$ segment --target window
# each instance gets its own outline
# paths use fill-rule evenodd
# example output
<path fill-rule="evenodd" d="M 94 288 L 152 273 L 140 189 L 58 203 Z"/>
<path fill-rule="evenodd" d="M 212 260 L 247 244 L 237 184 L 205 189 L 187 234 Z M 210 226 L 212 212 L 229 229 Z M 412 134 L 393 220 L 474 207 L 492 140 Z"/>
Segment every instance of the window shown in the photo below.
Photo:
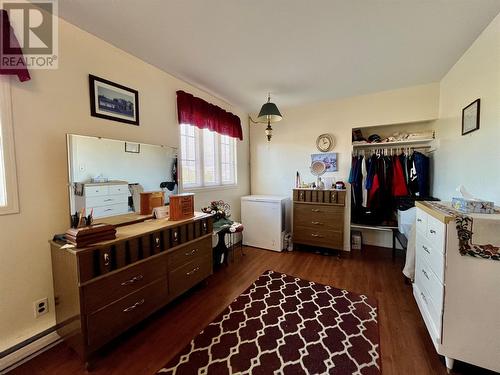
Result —
<path fill-rule="evenodd" d="M 181 142 L 181 170 L 182 184 L 184 189 L 197 188 L 204 188 L 234 185 L 236 184 L 236 143 L 234 138 L 218 134 L 207 129 L 200 129 L 194 126 L 184 124 L 180 124 Z"/>
<path fill-rule="evenodd" d="M 0 77 L 0 214 L 8 214 L 18 212 L 17 177 L 16 179 L 13 135 L 11 106 L 11 99 L 9 77 Z"/>

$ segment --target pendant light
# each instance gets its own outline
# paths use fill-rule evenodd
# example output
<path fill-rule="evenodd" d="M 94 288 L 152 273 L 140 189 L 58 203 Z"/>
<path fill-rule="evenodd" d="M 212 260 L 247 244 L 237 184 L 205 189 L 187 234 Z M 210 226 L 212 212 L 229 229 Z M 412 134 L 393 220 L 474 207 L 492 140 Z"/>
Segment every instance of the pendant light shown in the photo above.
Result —
<path fill-rule="evenodd" d="M 270 101 L 270 94 L 269 92 L 267 103 L 263 104 L 257 118 L 257 121 L 250 119 L 253 123 L 267 123 L 267 128 L 266 126 L 265 132 L 268 142 L 270 142 L 272 135 L 272 130 L 271 124 L 282 120 L 282 116 L 276 104 Z"/>

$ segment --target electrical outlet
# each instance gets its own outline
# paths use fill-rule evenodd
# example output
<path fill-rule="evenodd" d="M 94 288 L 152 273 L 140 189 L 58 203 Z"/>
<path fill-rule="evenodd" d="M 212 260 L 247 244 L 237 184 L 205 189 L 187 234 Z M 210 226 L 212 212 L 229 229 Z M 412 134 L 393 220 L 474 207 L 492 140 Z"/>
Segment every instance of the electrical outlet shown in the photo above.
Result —
<path fill-rule="evenodd" d="M 34 312 L 35 318 L 37 318 L 47 313 L 49 309 L 48 300 L 48 298 L 44 298 L 34 302 Z"/>

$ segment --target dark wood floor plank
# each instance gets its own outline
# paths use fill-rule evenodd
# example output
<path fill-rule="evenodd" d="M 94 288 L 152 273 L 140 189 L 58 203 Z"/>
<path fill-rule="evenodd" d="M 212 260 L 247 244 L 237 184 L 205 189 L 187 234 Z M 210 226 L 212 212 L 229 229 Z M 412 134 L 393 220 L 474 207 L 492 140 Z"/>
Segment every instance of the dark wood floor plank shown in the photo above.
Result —
<path fill-rule="evenodd" d="M 237 252 L 235 262 L 217 272 L 203 285 L 197 287 L 110 344 L 98 357 L 92 374 L 141 375 L 152 375 L 165 364 L 244 290 L 262 273 L 269 269 L 374 297 L 378 300 L 383 374 L 389 375 L 411 374 L 426 375 L 445 375 L 446 371 L 442 360 L 435 351 L 413 298 L 411 286 L 405 284 L 401 273 L 402 258 L 392 261 L 390 250 L 372 247 L 351 254 L 343 254 L 341 258 L 300 251 L 279 253 L 245 247 L 246 256 L 242 256 Z M 60 344 L 14 370 L 11 374 L 49 375 L 86 374 L 82 363 L 75 353 L 64 344 Z M 458 363 L 456 373 L 464 375 L 490 373 L 470 366 Z"/>

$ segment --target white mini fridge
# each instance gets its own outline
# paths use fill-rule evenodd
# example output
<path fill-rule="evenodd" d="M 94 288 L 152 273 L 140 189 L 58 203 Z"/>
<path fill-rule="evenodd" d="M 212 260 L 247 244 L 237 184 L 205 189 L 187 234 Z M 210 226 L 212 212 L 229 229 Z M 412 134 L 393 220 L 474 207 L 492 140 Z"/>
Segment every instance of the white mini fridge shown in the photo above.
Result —
<path fill-rule="evenodd" d="M 290 211 L 291 201 L 289 197 L 266 195 L 250 195 L 241 198 L 241 219 L 244 226 L 243 239 L 243 245 L 261 248 L 276 251 L 282 251 L 285 246 L 284 238 L 290 227 Z"/>

